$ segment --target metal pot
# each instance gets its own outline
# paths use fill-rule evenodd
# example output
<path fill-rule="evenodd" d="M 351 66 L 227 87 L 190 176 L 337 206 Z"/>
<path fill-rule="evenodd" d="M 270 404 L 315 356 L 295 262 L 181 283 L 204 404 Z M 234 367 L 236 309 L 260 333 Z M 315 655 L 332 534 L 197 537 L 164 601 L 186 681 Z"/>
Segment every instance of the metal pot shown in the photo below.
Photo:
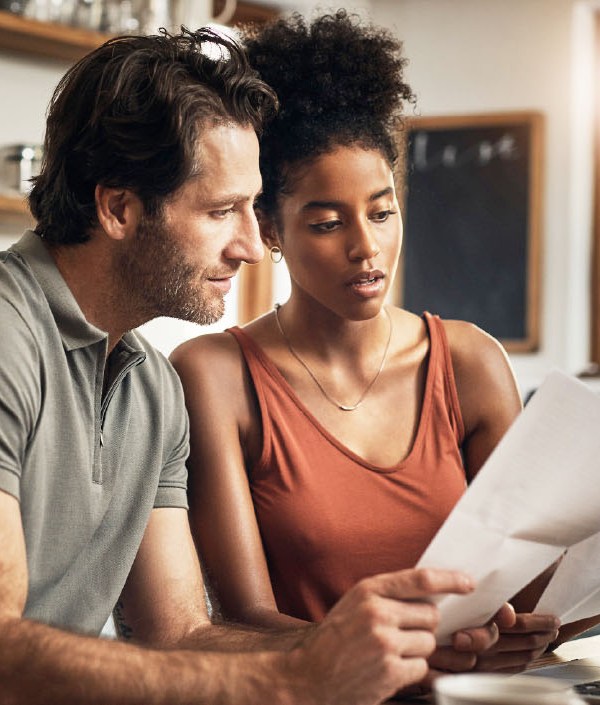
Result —
<path fill-rule="evenodd" d="M 15 191 L 25 194 L 31 190 L 32 185 L 31 178 L 39 174 L 41 166 L 42 150 L 41 145 L 23 144 L 17 145 L 8 145 L 0 148 L 0 187 L 4 190 Z"/>

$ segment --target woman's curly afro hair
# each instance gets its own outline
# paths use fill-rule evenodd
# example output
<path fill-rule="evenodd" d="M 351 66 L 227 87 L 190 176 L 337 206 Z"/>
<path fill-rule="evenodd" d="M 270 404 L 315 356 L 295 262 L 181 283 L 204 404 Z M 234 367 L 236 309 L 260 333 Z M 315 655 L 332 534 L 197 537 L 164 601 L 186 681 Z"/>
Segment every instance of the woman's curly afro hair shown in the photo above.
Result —
<path fill-rule="evenodd" d="M 275 90 L 280 103 L 279 113 L 266 127 L 261 138 L 261 169 L 263 180 L 263 195 L 260 202 L 261 210 L 272 215 L 277 211 L 277 197 L 285 188 L 289 167 L 301 161 L 308 161 L 340 145 L 356 144 L 371 149 L 379 149 L 393 169 L 397 158 L 394 135 L 400 124 L 404 101 L 414 103 L 415 97 L 402 77 L 406 62 L 402 55 L 402 44 L 387 30 L 361 22 L 358 16 L 341 9 L 335 13 L 321 16 L 310 24 L 298 13 L 262 27 L 249 28 L 244 39 L 251 65 L 265 82 Z"/>

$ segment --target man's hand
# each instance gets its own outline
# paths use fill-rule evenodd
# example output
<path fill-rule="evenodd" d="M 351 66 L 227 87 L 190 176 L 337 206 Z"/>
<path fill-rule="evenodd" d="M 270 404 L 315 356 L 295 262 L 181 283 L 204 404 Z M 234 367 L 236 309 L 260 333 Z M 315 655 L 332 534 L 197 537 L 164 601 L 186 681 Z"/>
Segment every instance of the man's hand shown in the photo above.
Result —
<path fill-rule="evenodd" d="M 445 593 L 469 594 L 475 586 L 465 574 L 450 571 L 414 569 L 372 577 L 361 581 L 343 597 L 301 647 L 290 653 L 290 664 L 295 678 L 300 683 L 304 696 L 319 704 L 342 702 L 346 705 L 370 705 L 381 701 L 407 686 L 422 680 L 428 671 L 427 659 L 435 648 L 434 631 L 438 622 L 438 609 L 429 601 L 432 596 Z"/>

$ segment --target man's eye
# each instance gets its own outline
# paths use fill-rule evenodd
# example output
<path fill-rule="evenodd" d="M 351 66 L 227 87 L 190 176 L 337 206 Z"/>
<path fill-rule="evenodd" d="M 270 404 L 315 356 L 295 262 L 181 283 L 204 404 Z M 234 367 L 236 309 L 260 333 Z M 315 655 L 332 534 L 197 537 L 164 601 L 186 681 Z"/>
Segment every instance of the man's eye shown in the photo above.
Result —
<path fill-rule="evenodd" d="M 226 209 L 222 209 L 216 210 L 210 212 L 211 216 L 220 219 L 224 218 L 228 215 L 233 212 L 234 208 L 230 208 Z"/>

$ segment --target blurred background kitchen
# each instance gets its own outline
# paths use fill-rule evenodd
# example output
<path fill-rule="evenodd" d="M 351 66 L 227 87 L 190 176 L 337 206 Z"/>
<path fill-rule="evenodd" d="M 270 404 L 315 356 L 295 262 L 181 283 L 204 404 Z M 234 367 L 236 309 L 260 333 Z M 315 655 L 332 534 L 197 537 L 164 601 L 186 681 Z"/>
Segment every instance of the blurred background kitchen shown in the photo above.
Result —
<path fill-rule="evenodd" d="M 600 190 L 598 164 L 600 0 L 347 0 L 332 5 L 303 0 L 252 1 L 218 0 L 209 8 L 200 0 L 0 0 L 0 244 L 4 250 L 30 223 L 23 195 L 39 164 L 46 107 L 55 86 L 69 64 L 114 33 L 154 32 L 158 26 L 174 27 L 183 22 L 191 26 L 209 13 L 224 24 L 264 20 L 296 9 L 307 13 L 344 6 L 368 15 L 377 23 L 388 27 L 403 39 L 409 64 L 406 76 L 419 97 L 415 115 L 426 117 L 534 111 L 543 117 L 539 160 L 538 236 L 532 262 L 538 273 L 533 294 L 537 332 L 529 351 L 510 354 L 523 393 L 536 386 L 553 367 L 578 374 L 600 360 L 600 313 L 600 268 L 595 265 L 600 237 L 597 215 Z M 226 318 L 208 328 L 161 318 L 143 327 L 145 335 L 166 354 L 183 339 L 244 321 L 285 297 L 288 285 L 284 267 L 266 264 L 246 269 L 228 297 Z"/>

